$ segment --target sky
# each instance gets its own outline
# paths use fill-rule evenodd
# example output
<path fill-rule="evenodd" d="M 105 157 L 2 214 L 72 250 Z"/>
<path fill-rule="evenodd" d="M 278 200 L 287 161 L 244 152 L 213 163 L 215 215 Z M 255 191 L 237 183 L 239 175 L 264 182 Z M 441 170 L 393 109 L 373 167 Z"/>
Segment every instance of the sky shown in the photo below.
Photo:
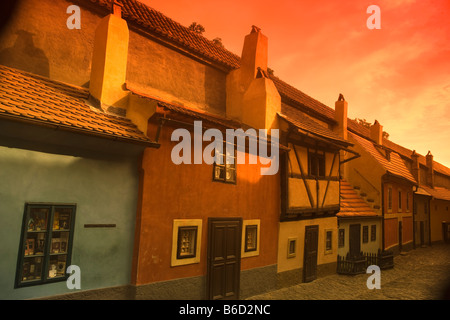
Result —
<path fill-rule="evenodd" d="M 377 119 L 389 135 L 391 141 L 424 155 L 430 150 L 436 160 L 450 168 L 450 0 L 320 0 L 247 0 L 243 1 L 233 0 L 139 0 L 185 26 L 197 21 L 205 28 L 204 36 L 211 40 L 218 36 L 229 51 L 241 55 L 244 38 L 251 30 L 251 25 L 256 25 L 269 40 L 269 66 L 277 77 L 332 108 L 341 92 L 348 103 L 348 118 L 360 118 L 372 123 Z M 374 12 L 366 13 L 370 5 L 377 5 L 380 9 L 380 29 L 369 29 L 366 22 Z"/>

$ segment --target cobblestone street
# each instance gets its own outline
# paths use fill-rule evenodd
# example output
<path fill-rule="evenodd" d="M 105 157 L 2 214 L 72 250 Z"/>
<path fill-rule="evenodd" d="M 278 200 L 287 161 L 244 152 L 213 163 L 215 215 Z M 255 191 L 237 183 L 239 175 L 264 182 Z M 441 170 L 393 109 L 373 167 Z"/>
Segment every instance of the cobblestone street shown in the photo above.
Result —
<path fill-rule="evenodd" d="M 450 283 L 450 245 L 436 244 L 430 247 L 413 249 L 404 255 L 399 255 L 394 258 L 394 269 L 381 270 L 381 289 L 369 290 L 366 285 L 367 280 L 370 274 L 363 274 L 352 276 L 336 274 L 320 278 L 310 283 L 305 283 L 263 294 L 252 297 L 248 300 L 313 300 L 318 299 L 331 300 L 428 300 L 443 299 L 443 293 Z"/>

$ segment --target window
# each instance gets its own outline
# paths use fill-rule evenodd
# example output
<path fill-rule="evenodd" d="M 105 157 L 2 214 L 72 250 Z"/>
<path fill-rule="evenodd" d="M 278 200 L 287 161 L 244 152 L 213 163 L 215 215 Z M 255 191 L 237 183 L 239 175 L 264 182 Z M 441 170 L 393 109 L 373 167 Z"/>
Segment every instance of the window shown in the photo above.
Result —
<path fill-rule="evenodd" d="M 325 157 L 324 153 L 309 153 L 308 156 L 308 160 L 309 164 L 308 169 L 308 174 L 312 176 L 325 176 Z"/>
<path fill-rule="evenodd" d="M 400 191 L 398 191 L 398 207 L 399 211 L 402 210 L 402 192 Z"/>
<path fill-rule="evenodd" d="M 339 236 L 338 243 L 338 247 L 344 247 L 345 245 L 345 229 L 339 229 L 339 233 L 338 238 Z"/>
<path fill-rule="evenodd" d="M 326 231 L 326 237 L 325 250 L 328 251 L 332 250 L 332 231 Z"/>
<path fill-rule="evenodd" d="M 376 225 L 371 225 L 371 239 L 372 243 L 374 241 L 376 241 Z"/>
<path fill-rule="evenodd" d="M 245 252 L 256 251 L 257 249 L 257 230 L 258 226 L 256 225 L 247 225 L 245 228 Z"/>
<path fill-rule="evenodd" d="M 73 236 L 75 212 L 75 205 L 35 204 L 26 204 L 22 229 L 22 233 L 16 278 L 16 287 L 35 285 L 58 281 L 64 281 L 69 277 L 66 273 L 66 269 L 71 263 L 71 256 Z"/>
<path fill-rule="evenodd" d="M 242 235 L 241 258 L 251 257 L 259 255 L 260 245 L 260 219 L 252 219 L 250 220 L 243 220 Z"/>
<path fill-rule="evenodd" d="M 363 226 L 363 243 L 367 243 L 368 241 L 368 226 Z"/>
<path fill-rule="evenodd" d="M 201 240 L 202 224 L 202 219 L 177 219 L 173 221 L 172 246 L 171 266 L 176 266 L 197 263 L 200 261 Z"/>
<path fill-rule="evenodd" d="M 236 153 L 233 148 L 233 156 L 226 148 L 226 143 L 224 143 L 223 149 L 226 153 L 221 153 L 217 155 L 216 160 L 217 157 L 221 159 L 220 163 L 216 163 L 219 161 L 215 161 L 213 167 L 213 181 L 220 181 L 230 183 L 236 183 Z"/>
<path fill-rule="evenodd" d="M 388 187 L 388 210 L 391 210 L 392 208 L 392 187 Z"/>
<path fill-rule="evenodd" d="M 428 204 L 426 201 L 424 204 L 424 214 L 428 214 Z"/>
<path fill-rule="evenodd" d="M 185 227 L 178 227 L 178 236 L 177 255 L 177 259 L 183 259 L 195 257 L 196 253 L 196 247 L 198 227 L 196 226 L 189 226 Z"/>
<path fill-rule="evenodd" d="M 417 202 L 415 201 L 413 201 L 413 214 L 417 214 Z"/>
<path fill-rule="evenodd" d="M 410 207 L 409 203 L 410 199 L 410 194 L 411 193 L 407 192 L 406 197 L 406 211 L 410 212 L 409 211 Z"/>
<path fill-rule="evenodd" d="M 288 241 L 288 249 L 287 258 L 292 258 L 296 256 L 296 250 L 297 238 L 289 238 Z"/>

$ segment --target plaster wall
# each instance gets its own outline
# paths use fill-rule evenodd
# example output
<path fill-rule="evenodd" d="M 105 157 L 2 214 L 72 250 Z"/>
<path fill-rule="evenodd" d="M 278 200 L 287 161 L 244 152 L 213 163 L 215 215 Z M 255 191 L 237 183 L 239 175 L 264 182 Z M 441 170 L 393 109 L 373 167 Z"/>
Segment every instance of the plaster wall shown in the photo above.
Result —
<path fill-rule="evenodd" d="M 341 219 L 338 218 L 339 229 L 344 229 L 344 246 L 338 247 L 338 255 L 345 257 L 349 250 L 349 245 L 350 225 L 355 224 L 361 224 L 361 233 L 360 237 L 361 241 L 361 251 L 365 253 L 377 253 L 381 247 L 382 233 L 382 224 L 380 218 L 370 219 L 367 218 Z M 369 231 L 368 242 L 364 243 L 363 240 L 363 226 L 367 226 Z M 371 228 L 374 224 L 376 227 L 376 237 L 374 241 L 371 240 Z"/>
<path fill-rule="evenodd" d="M 170 141 L 173 128 L 167 126 L 162 130 L 160 140 L 162 146 L 158 149 L 147 149 L 144 154 L 142 166 L 141 185 L 142 202 L 139 207 L 138 213 L 136 237 L 136 250 L 134 254 L 134 282 L 138 285 L 187 277 L 204 276 L 207 270 L 208 217 L 242 217 L 243 220 L 260 219 L 260 247 L 259 255 L 241 258 L 241 271 L 276 264 L 277 243 L 272 240 L 277 238 L 280 210 L 280 186 L 279 175 L 264 176 L 260 174 L 261 164 L 248 164 L 248 157 L 245 164 L 237 164 L 237 184 L 213 181 L 213 165 L 201 164 L 185 164 L 175 165 L 171 159 L 171 150 L 178 143 Z M 202 234 L 197 237 L 201 241 L 200 258 L 197 263 L 171 267 L 173 219 L 200 219 L 202 223 Z M 149 129 L 155 129 L 153 125 Z"/>
<path fill-rule="evenodd" d="M 75 292 L 66 288 L 66 281 L 14 289 L 15 279 L 25 203 L 29 202 L 64 203 L 76 204 L 76 211 L 72 255 L 72 264 L 79 266 L 81 270 L 81 291 L 109 287 L 127 285 L 130 281 L 138 181 L 135 161 L 101 160 L 59 155 L 12 148 L 0 147 L 0 204 L 0 224 L 2 228 L 0 235 L 1 248 L 0 253 L 0 299 L 22 299 L 44 297 Z M 83 224 L 116 224 L 116 228 L 85 228 Z"/>
<path fill-rule="evenodd" d="M 304 251 L 305 229 L 306 226 L 317 225 L 319 226 L 318 237 L 318 244 L 317 265 L 335 263 L 337 258 L 337 217 L 331 217 L 329 218 L 323 218 L 284 222 L 280 222 L 280 229 L 278 239 L 278 263 L 277 270 L 279 273 L 297 269 L 303 268 L 304 256 Z M 290 239 L 296 239 L 296 252 L 295 256 L 288 256 L 288 245 Z M 325 246 L 326 238 L 326 231 L 332 231 L 332 250 L 327 251 Z"/>
<path fill-rule="evenodd" d="M 443 200 L 433 199 L 430 204 L 430 217 L 431 237 L 431 241 L 433 242 L 440 241 L 444 241 L 443 237 L 442 224 L 443 221 L 450 222 L 450 201 Z"/>

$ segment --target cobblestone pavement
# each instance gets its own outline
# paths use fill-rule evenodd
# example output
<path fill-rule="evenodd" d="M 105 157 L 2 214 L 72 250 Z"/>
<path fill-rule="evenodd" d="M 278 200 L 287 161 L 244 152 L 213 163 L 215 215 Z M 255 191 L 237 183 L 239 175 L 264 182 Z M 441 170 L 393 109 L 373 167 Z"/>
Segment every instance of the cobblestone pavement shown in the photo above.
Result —
<path fill-rule="evenodd" d="M 335 274 L 317 279 L 309 283 L 305 283 L 259 295 L 249 298 L 249 300 L 335 300 L 430 300 L 443 299 L 445 290 L 449 288 L 450 282 L 450 244 L 435 244 L 430 247 L 413 249 L 404 255 L 399 255 L 394 258 L 394 269 L 381 270 L 381 289 L 368 289 L 366 283 L 370 274 L 363 274 L 352 276 Z"/>

